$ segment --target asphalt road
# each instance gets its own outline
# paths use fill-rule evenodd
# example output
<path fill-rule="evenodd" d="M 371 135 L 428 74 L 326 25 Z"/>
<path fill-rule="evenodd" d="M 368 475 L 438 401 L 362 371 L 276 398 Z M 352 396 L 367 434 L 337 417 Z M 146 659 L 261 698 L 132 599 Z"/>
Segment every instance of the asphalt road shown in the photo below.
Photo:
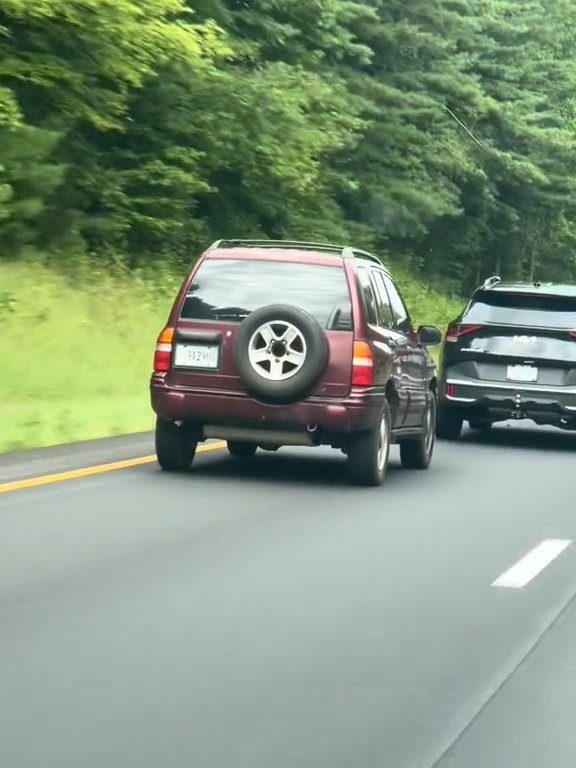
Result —
<path fill-rule="evenodd" d="M 241 467 L 224 453 L 202 454 L 188 476 L 163 476 L 153 464 L 43 487 L 0 494 L 0 764 L 8 768 L 566 768 L 576 765 L 576 544 L 571 545 L 521 589 L 492 586 L 494 581 L 546 539 L 576 540 L 574 488 L 576 439 L 563 433 L 504 429 L 482 437 L 467 435 L 458 445 L 440 444 L 430 472 L 402 471 L 394 448 L 387 485 L 381 489 L 356 489 L 346 485 L 344 457 L 334 451 L 286 450 L 274 455 L 259 454 L 251 466 Z M 65 450 L 35 454 L 34 468 L 54 469 L 86 455 Z M 30 457 L 0 461 L 2 479 L 25 476 Z M 116 442 L 88 450 L 91 459 L 118 457 L 129 445 Z"/>

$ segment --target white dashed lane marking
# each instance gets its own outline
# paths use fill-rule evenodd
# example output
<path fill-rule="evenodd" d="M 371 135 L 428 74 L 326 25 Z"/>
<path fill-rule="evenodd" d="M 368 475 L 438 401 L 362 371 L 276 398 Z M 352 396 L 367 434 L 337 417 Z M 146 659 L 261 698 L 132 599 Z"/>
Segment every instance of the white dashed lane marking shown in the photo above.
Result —
<path fill-rule="evenodd" d="M 497 579 L 493 582 L 492 586 L 497 587 L 517 589 L 524 587 L 537 576 L 572 544 L 572 540 L 548 539 L 543 541 Z"/>

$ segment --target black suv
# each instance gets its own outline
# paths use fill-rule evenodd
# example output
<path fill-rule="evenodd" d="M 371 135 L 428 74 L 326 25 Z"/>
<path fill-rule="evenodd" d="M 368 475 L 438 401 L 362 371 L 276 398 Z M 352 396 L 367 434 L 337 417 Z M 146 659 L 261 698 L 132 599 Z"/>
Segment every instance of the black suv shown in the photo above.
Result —
<path fill-rule="evenodd" d="M 465 419 L 472 429 L 489 429 L 494 422 L 516 419 L 530 419 L 539 424 L 553 425 L 566 429 L 576 429 L 576 286 L 533 283 L 525 284 L 505 283 L 498 277 L 492 277 L 476 290 L 464 311 L 448 327 L 441 357 L 437 436 L 446 439 L 458 439 Z"/>

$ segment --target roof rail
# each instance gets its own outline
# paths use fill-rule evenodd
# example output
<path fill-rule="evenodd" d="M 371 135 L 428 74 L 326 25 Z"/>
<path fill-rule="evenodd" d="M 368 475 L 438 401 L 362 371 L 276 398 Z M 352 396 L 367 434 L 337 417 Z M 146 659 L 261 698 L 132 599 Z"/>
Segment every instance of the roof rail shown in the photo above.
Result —
<path fill-rule="evenodd" d="M 218 248 L 251 247 L 269 247 L 280 246 L 304 250 L 313 249 L 342 254 L 344 247 L 340 245 L 302 241 L 261 239 L 247 240 L 233 239 L 229 240 L 225 239 L 214 242 L 208 249 L 208 251 Z"/>
<path fill-rule="evenodd" d="M 370 261 L 379 265 L 379 266 L 383 266 L 381 261 L 374 255 L 362 250 L 350 247 L 343 248 L 342 254 L 343 258 L 353 258 L 364 259 Z"/>
<path fill-rule="evenodd" d="M 312 249 L 340 255 L 343 259 L 365 259 L 382 266 L 382 262 L 375 256 L 365 251 L 351 247 L 332 244 L 303 241 L 260 239 L 251 240 L 249 239 L 244 240 L 238 239 L 221 239 L 213 243 L 207 250 L 210 251 L 220 248 L 251 247 L 283 247 L 301 250 L 308 250 Z"/>
<path fill-rule="evenodd" d="M 495 275 L 490 277 L 485 280 L 482 286 L 482 288 L 487 289 L 494 287 L 496 285 L 501 282 L 501 277 Z"/>

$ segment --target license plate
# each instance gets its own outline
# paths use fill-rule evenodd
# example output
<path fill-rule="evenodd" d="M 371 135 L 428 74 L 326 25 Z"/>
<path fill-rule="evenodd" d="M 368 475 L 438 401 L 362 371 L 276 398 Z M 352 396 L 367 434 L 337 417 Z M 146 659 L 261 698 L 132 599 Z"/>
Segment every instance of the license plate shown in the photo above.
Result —
<path fill-rule="evenodd" d="M 175 352 L 175 358 L 174 362 L 177 367 L 183 367 L 207 369 L 216 369 L 218 366 L 218 355 L 219 349 L 217 345 L 211 345 L 191 344 L 187 343 L 185 344 L 177 344 Z"/>
<path fill-rule="evenodd" d="M 507 379 L 511 381 L 530 383 L 538 382 L 538 368 L 532 366 L 516 365 L 514 366 L 508 366 L 507 371 Z"/>

